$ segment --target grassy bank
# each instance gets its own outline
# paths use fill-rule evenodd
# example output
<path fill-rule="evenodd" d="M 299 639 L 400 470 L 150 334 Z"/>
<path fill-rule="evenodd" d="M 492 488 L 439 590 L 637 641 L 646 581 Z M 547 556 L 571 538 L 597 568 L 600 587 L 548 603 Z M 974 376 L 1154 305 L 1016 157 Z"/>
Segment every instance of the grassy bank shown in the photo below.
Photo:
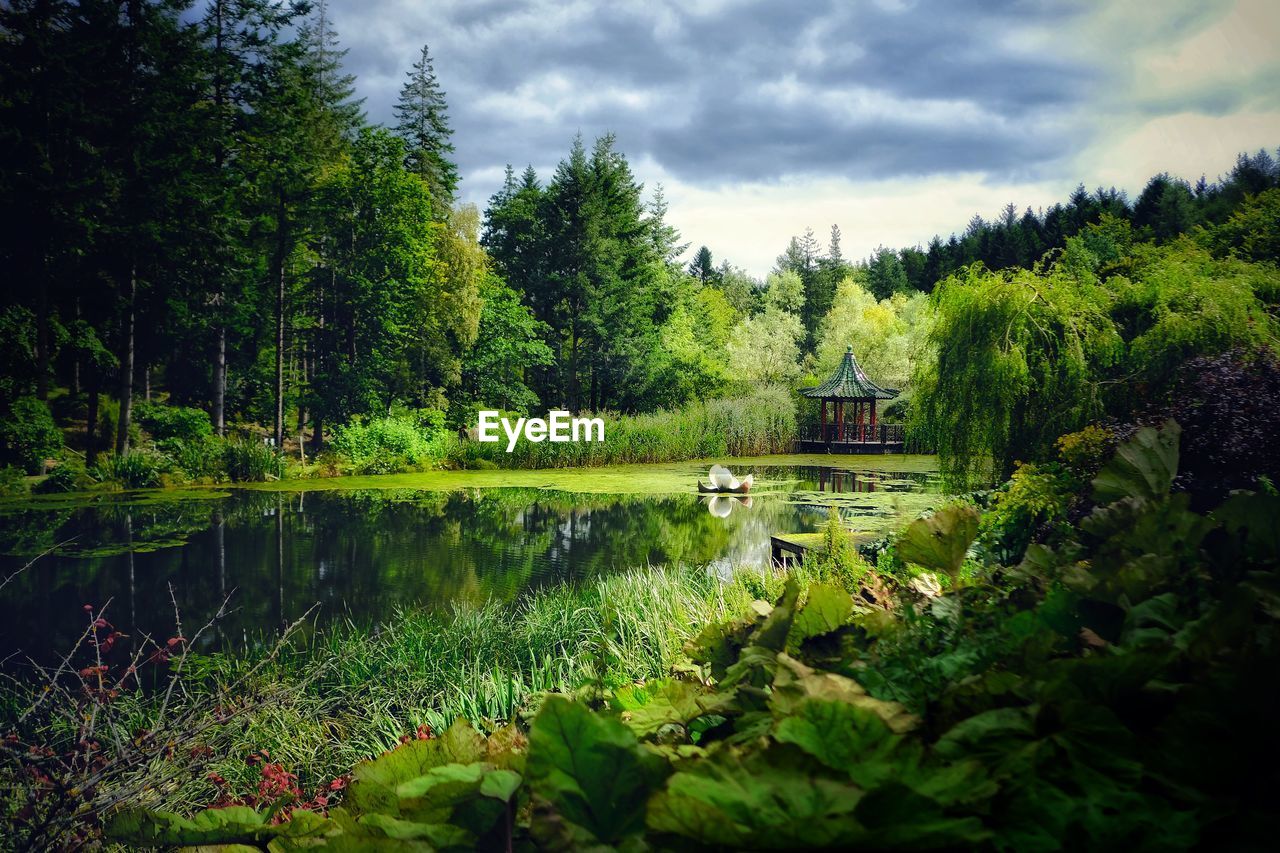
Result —
<path fill-rule="evenodd" d="M 530 442 L 522 437 L 510 454 L 506 438 L 493 444 L 464 438 L 444 426 L 443 413 L 430 410 L 393 412 L 381 417 L 362 419 L 335 428 L 324 451 L 305 453 L 292 441 L 282 454 L 264 443 L 261 430 L 245 426 L 236 438 L 214 437 L 207 415 L 196 409 L 146 404 L 129 456 L 101 455 L 96 465 L 86 467 L 82 455 L 70 449 L 51 451 L 52 468 L 47 476 L 27 476 L 17 467 L 0 467 L 0 498 L 24 498 L 35 495 L 144 489 L 198 484 L 272 482 L 469 469 L 534 469 L 586 467 L 790 453 L 796 432 L 795 405 L 787 388 L 767 387 L 747 396 L 692 403 L 682 408 L 635 415 L 600 414 L 606 428 L 604 442 Z"/>
<path fill-rule="evenodd" d="M 694 568 L 636 568 L 580 586 L 562 586 L 533 593 L 514 605 L 459 607 L 448 613 L 402 612 L 378 626 L 347 625 L 308 635 L 302 632 L 284 646 L 241 655 L 190 656 L 172 661 L 161 679 L 181 668 L 178 686 L 165 705 L 165 691 L 122 690 L 105 703 L 88 703 L 97 719 L 91 739 L 104 746 L 103 757 L 112 768 L 96 795 L 117 791 L 125 798 L 185 810 L 214 802 L 224 790 L 244 796 L 261 783 L 261 764 L 245 761 L 255 755 L 299 774 L 299 785 L 308 792 L 347 772 L 358 761 L 384 751 L 425 725 L 439 732 L 459 716 L 480 724 L 517 719 L 539 691 L 570 692 L 588 682 L 611 688 L 663 676 L 684 661 L 683 645 L 703 626 L 745 612 L 754 598 L 777 591 L 782 581 L 745 571 L 725 581 Z M 56 753 L 74 754 L 85 731 L 69 724 L 68 708 L 49 707 L 19 719 L 32 698 L 29 685 L 7 684 L 0 693 L 5 729 Z M 184 744 L 155 754 L 127 746 L 139 731 Z M 95 655 L 91 638 L 73 663 L 90 682 Z M 3 808 L 14 814 L 22 804 L 10 799 Z M 17 769 L 6 761 L 5 776 Z"/>

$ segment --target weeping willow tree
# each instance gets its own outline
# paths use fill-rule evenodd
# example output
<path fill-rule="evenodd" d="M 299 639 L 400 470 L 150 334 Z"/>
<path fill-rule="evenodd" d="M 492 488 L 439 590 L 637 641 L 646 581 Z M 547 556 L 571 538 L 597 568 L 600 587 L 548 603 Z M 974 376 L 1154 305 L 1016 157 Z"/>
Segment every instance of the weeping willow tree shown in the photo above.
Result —
<path fill-rule="evenodd" d="M 979 263 L 942 282 L 933 294 L 934 324 L 929 334 L 931 357 L 917 366 L 913 380 L 917 392 L 910 416 L 912 435 L 937 449 L 943 474 L 954 487 L 966 487 L 1009 475 L 1016 460 L 1041 457 L 1060 435 L 1080 428 L 1101 413 L 1101 389 L 1097 371 L 1116 362 L 1124 348 L 1108 313 L 1111 297 L 1088 269 L 1065 259 L 1047 269 L 988 272 Z"/>

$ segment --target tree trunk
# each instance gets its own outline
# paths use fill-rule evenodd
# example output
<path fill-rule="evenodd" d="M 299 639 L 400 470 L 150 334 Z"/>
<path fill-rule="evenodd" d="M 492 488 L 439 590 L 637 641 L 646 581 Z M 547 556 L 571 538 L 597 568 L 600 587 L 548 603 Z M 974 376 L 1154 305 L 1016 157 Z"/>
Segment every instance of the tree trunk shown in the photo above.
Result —
<path fill-rule="evenodd" d="M 48 399 L 49 387 L 50 347 L 49 312 L 47 290 L 43 282 L 39 287 L 37 309 L 36 364 L 37 370 L 36 397 L 44 402 Z"/>
<path fill-rule="evenodd" d="M 97 425 L 99 414 L 99 372 L 95 364 L 91 362 L 86 365 L 88 388 L 88 403 L 86 433 L 86 448 L 85 461 L 86 467 L 91 467 L 96 464 L 97 446 Z"/>
<path fill-rule="evenodd" d="M 73 362 L 72 391 L 74 395 L 78 396 L 82 390 L 82 350 L 77 349 L 77 353 Z M 74 304 L 75 308 L 75 317 L 78 322 L 81 318 L 80 307 L 80 299 L 77 297 Z"/>
<path fill-rule="evenodd" d="M 323 443 L 324 428 L 323 419 L 319 414 L 313 415 L 312 425 L 311 450 L 313 457 L 321 451 Z"/>
<path fill-rule="evenodd" d="M 147 403 L 151 403 L 151 368 L 149 364 L 143 368 L 144 386 L 144 398 Z"/>
<path fill-rule="evenodd" d="M 576 316 L 571 325 L 571 345 L 569 370 L 570 374 L 569 381 L 569 402 L 571 411 L 575 414 L 580 413 L 579 402 L 578 357 L 578 326 Z"/>
<path fill-rule="evenodd" d="M 129 282 L 122 321 L 119 375 L 120 379 L 119 398 L 119 413 L 115 446 L 117 455 L 126 456 L 129 451 L 129 428 L 131 423 L 134 364 L 134 332 L 136 289 L 136 265 L 131 265 L 129 273 Z"/>
<path fill-rule="evenodd" d="M 281 449 L 283 442 L 284 416 L 284 353 L 285 331 L 285 260 L 287 241 L 286 200 L 282 191 L 278 199 L 276 223 L 276 246 L 274 254 L 272 271 L 276 292 L 276 350 L 275 369 L 276 373 L 274 437 L 277 450 Z"/>
<path fill-rule="evenodd" d="M 220 437 L 224 436 L 225 430 L 225 419 L 226 365 L 226 326 L 219 326 L 214 369 L 213 422 L 216 434 Z"/>

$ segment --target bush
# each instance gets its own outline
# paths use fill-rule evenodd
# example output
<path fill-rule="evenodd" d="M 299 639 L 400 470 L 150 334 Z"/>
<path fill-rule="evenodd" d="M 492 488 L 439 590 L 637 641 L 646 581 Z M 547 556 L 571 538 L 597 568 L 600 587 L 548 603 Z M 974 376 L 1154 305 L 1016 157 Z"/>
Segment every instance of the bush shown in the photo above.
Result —
<path fill-rule="evenodd" d="M 92 469 L 91 476 L 98 482 L 126 489 L 156 488 L 162 485 L 162 475 L 168 468 L 167 461 L 163 456 L 146 450 L 135 450 L 126 455 L 108 455 Z"/>
<path fill-rule="evenodd" d="M 1183 428 L 1184 462 L 1175 487 L 1192 494 L 1196 506 L 1210 506 L 1237 489 L 1256 489 L 1262 477 L 1274 482 L 1280 479 L 1280 360 L 1270 350 L 1253 351 L 1237 350 L 1216 356 L 1192 360 L 1184 367 L 1167 406 L 1152 421 L 1159 422 L 1174 417 Z"/>
<path fill-rule="evenodd" d="M 336 429 L 331 443 L 333 451 L 346 460 L 361 474 L 386 474 L 412 467 L 437 466 L 446 456 L 450 436 L 443 428 L 443 414 L 433 410 L 416 413 L 398 413 L 370 420 L 357 420 Z"/>
<path fill-rule="evenodd" d="M 134 415 L 137 422 L 144 429 L 157 441 L 172 439 L 192 441 L 212 436 L 213 432 L 211 420 L 206 412 L 197 408 L 163 405 L 155 403 L 141 403 L 136 405 Z"/>
<path fill-rule="evenodd" d="M 0 451 L 6 461 L 14 462 L 28 473 L 42 473 L 45 460 L 52 456 L 56 456 L 63 446 L 63 435 L 56 425 L 47 405 L 33 396 L 25 396 L 17 399 L 13 402 L 7 415 L 0 423 Z"/>
<path fill-rule="evenodd" d="M 158 442 L 158 447 L 186 477 L 196 480 L 220 480 L 226 476 L 226 443 L 212 434 L 200 437 L 187 439 L 171 438 Z"/>
<path fill-rule="evenodd" d="M 44 480 L 36 484 L 32 489 L 33 493 L 44 494 L 63 493 L 83 490 L 88 486 L 90 481 L 82 463 L 76 458 L 62 460 Z"/>
<path fill-rule="evenodd" d="M 28 485 L 26 481 L 24 472 L 19 468 L 12 466 L 2 466 L 0 470 L 0 497 L 18 497 L 25 496 L 28 492 Z"/>
<path fill-rule="evenodd" d="M 223 454 L 223 462 L 227 476 L 233 481 L 242 482 L 261 482 L 282 477 L 283 459 L 274 448 L 262 442 L 251 439 L 237 439 L 225 443 Z"/>

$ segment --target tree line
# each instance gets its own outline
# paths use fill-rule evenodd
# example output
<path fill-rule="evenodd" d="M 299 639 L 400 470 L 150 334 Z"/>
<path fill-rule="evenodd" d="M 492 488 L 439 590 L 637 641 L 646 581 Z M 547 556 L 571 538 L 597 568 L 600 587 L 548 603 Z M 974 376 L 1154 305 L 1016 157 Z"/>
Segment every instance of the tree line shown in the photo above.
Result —
<path fill-rule="evenodd" d="M 259 424 L 278 447 L 294 439 L 318 451 L 339 425 L 405 408 L 447 413 L 432 423 L 469 424 L 480 407 L 526 412 L 538 408 L 625 412 L 652 411 L 765 383 L 797 383 L 828 370 L 850 342 L 877 379 L 906 385 L 919 365 L 934 314 L 923 294 L 979 262 L 987 269 L 1031 269 L 1063 254 L 1073 239 L 1109 222 L 1126 222 L 1133 242 L 1169 242 L 1198 225 L 1217 234 L 1244 211 L 1267 222 L 1280 171 L 1267 151 L 1242 156 L 1230 174 L 1213 183 L 1155 176 L 1133 204 L 1117 190 L 1077 191 L 1065 202 L 1038 212 L 1008 206 L 995 221 L 975 217 L 963 232 L 899 251 L 880 247 L 868 260 L 847 260 L 835 225 L 823 245 L 811 230 L 790 240 L 763 282 L 702 247 L 681 263 L 687 245 L 667 220 L 662 190 L 641 185 L 613 136 L 575 140 L 550 176 L 511 168 L 482 213 L 456 201 L 459 178 L 445 93 L 426 47 L 412 57 L 390 127 L 366 118 L 326 5 L 266 0 L 212 0 L 197 10 L 189 0 L 17 0 L 0 9 L 0 136 L 9 158 L 0 180 L 0 258 L 13 282 L 0 313 L 0 399 L 7 424 L 52 407 L 64 426 L 79 425 L 87 464 L 105 449 L 124 456 L 138 439 L 132 401 L 153 399 L 207 411 L 215 434 Z M 1260 225 L 1239 228 L 1257 260 L 1276 260 Z"/>
<path fill-rule="evenodd" d="M 162 377 L 169 402 L 206 408 L 219 436 L 233 419 L 269 424 L 276 444 L 309 426 L 318 446 L 328 426 L 399 400 L 427 408 L 461 382 L 462 359 L 476 338 L 488 268 L 478 241 L 478 215 L 453 203 L 458 180 L 445 101 L 426 46 L 408 73 L 391 129 L 372 125 L 365 118 L 324 1 L 314 5 L 263 0 L 212 0 L 200 11 L 185 0 L 19 0 L 0 9 L 0 134 L 8 157 L 0 183 L 0 256 L 14 283 L 0 319 L 6 339 L 2 384 L 8 402 L 28 393 L 43 401 L 60 385 L 80 399 L 88 462 L 104 449 L 130 450 L 133 399 L 151 396 L 152 377 Z M 99 405 L 119 407 L 105 435 Z"/>

